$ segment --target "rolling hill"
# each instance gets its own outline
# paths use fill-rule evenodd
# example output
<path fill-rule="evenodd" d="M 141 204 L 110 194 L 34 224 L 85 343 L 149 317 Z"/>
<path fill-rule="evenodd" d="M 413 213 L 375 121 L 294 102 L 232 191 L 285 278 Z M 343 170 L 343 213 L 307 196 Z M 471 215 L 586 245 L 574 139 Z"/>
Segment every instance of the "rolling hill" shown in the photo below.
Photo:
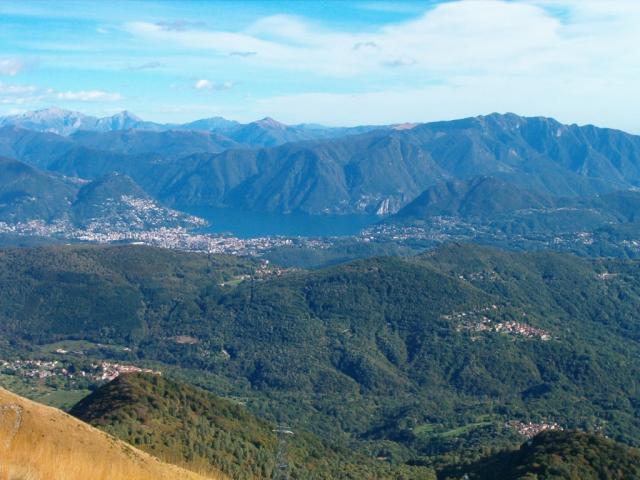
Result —
<path fill-rule="evenodd" d="M 206 475 L 200 475 L 163 462 L 80 421 L 56 409 L 44 406 L 20 397 L 0 388 L 0 432 L 3 436 L 0 451 L 0 477 L 11 479 L 46 479 L 85 480 L 89 478 L 97 480 L 215 480 L 228 478 L 211 468 Z"/>
<path fill-rule="evenodd" d="M 271 478 L 276 457 L 277 441 L 272 429 L 276 426 L 255 417 L 236 401 L 221 399 L 203 390 L 157 376 L 132 374 L 119 377 L 88 396 L 71 409 L 71 414 L 166 461 L 188 465 L 197 470 L 215 467 L 236 480 Z M 393 467 L 343 448 L 338 448 L 302 431 L 296 431 L 289 441 L 287 460 L 294 478 L 305 479 L 375 478 L 380 480 L 397 478 L 418 479 L 436 478 L 428 468 Z"/>

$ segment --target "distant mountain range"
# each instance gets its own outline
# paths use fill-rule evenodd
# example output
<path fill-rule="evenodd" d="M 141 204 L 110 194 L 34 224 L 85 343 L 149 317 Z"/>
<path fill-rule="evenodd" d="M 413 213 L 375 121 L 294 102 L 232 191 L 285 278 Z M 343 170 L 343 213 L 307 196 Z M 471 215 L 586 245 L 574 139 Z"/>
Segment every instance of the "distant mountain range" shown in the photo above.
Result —
<path fill-rule="evenodd" d="M 123 111 L 114 115 L 100 118 L 58 108 L 47 108 L 47 109 L 0 117 L 0 127 L 11 126 L 34 131 L 54 133 L 59 135 L 66 136 L 79 132 L 110 132 L 132 130 L 159 131 L 196 131 L 217 133 L 228 142 L 234 142 L 239 145 L 260 146 L 272 146 L 290 142 L 333 137 L 368 131 L 380 127 L 366 126 L 350 128 L 344 127 L 329 127 L 318 125 L 286 125 L 268 117 L 251 123 L 245 124 L 219 117 L 206 118 L 183 124 L 167 124 L 145 121 L 128 111 Z"/>
<path fill-rule="evenodd" d="M 527 213 L 539 217 L 552 211 L 572 209 L 590 215 L 599 210 L 597 222 L 608 218 L 629 219 L 627 202 L 636 205 L 635 189 L 640 188 L 640 137 L 616 130 L 563 124 L 549 118 L 494 114 L 452 121 L 382 127 L 327 128 L 314 125 L 287 126 L 268 118 L 245 125 L 215 117 L 183 125 L 149 124 L 126 112 L 103 119 L 54 109 L 3 118 L 0 123 L 0 155 L 67 177 L 66 183 L 93 181 L 116 172 L 131 178 L 153 201 L 176 208 L 199 207 L 233 208 L 258 212 L 325 214 L 377 214 L 399 224 L 441 215 L 486 221 Z M 52 179 L 52 189 L 60 189 L 53 177 L 44 174 L 39 180 Z M 48 210 L 65 209 L 54 202 L 47 205 Z M 622 217 L 610 208 L 626 208 Z M 609 194 L 627 192 L 613 201 Z M 51 217 L 43 211 L 41 219 Z"/>

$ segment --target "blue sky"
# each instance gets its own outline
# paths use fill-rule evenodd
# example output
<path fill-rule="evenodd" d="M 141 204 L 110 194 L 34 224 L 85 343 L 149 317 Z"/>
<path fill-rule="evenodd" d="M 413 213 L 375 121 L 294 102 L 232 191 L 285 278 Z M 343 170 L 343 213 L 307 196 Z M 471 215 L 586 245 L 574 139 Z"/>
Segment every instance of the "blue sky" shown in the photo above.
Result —
<path fill-rule="evenodd" d="M 419 122 L 506 111 L 522 114 L 553 116 L 564 122 L 590 123 L 640 132 L 639 106 L 640 54 L 640 2 L 636 0 L 478 0 L 430 1 L 154 1 L 0 1 L 0 114 L 15 113 L 54 105 L 101 116 L 127 109 L 148 120 L 179 122 L 218 115 L 247 122 L 267 115 L 288 123 L 308 122 L 341 125 Z"/>

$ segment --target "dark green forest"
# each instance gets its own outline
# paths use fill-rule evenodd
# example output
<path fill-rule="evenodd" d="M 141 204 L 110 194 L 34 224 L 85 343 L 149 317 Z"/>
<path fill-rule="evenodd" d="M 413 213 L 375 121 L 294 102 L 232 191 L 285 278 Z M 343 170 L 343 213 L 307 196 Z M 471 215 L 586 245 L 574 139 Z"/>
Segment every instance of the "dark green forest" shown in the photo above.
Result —
<path fill-rule="evenodd" d="M 60 247 L 0 251 L 0 312 L 3 356 L 41 356 L 43 346 L 66 338 L 127 347 L 131 351 L 115 353 L 97 346 L 91 355 L 157 368 L 169 377 L 202 387 L 219 396 L 242 398 L 248 411 L 270 424 L 285 423 L 335 446 L 374 458 L 387 468 L 409 465 L 442 471 L 449 465 L 468 464 L 523 443 L 510 422 L 558 423 L 562 428 L 601 432 L 628 445 L 640 444 L 639 342 L 640 264 L 634 261 L 580 258 L 558 253 L 510 253 L 478 246 L 451 244 L 415 257 L 367 259 L 314 271 L 277 269 L 257 260 L 183 253 L 143 247 Z M 175 341 L 183 335 L 196 340 L 188 343 Z"/>
<path fill-rule="evenodd" d="M 481 460 L 473 465 L 457 468 L 455 474 L 442 472 L 445 479 L 457 479 L 466 473 L 468 480 L 592 480 L 615 479 L 634 479 L 640 477 L 640 451 L 615 442 L 602 436 L 573 431 L 557 432 L 543 432 L 516 450 L 497 454 Z"/>
<path fill-rule="evenodd" d="M 156 376 L 131 374 L 121 376 L 94 392 L 71 409 L 71 414 L 164 460 L 202 470 L 213 465 L 237 480 L 271 478 L 278 444 L 271 424 L 255 417 L 236 401 L 221 399 L 203 390 Z M 344 448 L 339 448 L 308 433 L 298 431 L 289 439 L 286 454 L 293 478 L 318 479 L 323 478 L 366 479 L 427 479 L 435 477 L 430 469 L 405 466 L 392 466 Z"/>

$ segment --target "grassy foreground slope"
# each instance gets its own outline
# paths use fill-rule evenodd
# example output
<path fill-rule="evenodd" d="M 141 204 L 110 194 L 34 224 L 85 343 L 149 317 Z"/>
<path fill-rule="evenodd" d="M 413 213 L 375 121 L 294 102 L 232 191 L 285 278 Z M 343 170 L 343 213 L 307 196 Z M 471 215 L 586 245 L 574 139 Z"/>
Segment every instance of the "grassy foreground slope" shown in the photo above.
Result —
<path fill-rule="evenodd" d="M 212 465 L 236 480 L 271 479 L 277 448 L 273 425 L 254 416 L 237 403 L 217 397 L 203 390 L 154 375 L 131 374 L 121 376 L 91 394 L 71 409 L 71 414 L 162 459 L 179 464 L 186 464 L 197 470 L 207 469 Z M 295 479 L 414 479 L 427 480 L 436 476 L 427 468 L 393 466 L 331 445 L 305 432 L 297 431 L 290 439 L 287 451 L 292 474 Z"/>
<path fill-rule="evenodd" d="M 216 473 L 205 477 L 163 462 L 124 443 L 58 410 L 38 404 L 0 389 L 0 479 L 5 480 L 126 480 L 185 480 L 226 479 L 224 475 Z"/>

